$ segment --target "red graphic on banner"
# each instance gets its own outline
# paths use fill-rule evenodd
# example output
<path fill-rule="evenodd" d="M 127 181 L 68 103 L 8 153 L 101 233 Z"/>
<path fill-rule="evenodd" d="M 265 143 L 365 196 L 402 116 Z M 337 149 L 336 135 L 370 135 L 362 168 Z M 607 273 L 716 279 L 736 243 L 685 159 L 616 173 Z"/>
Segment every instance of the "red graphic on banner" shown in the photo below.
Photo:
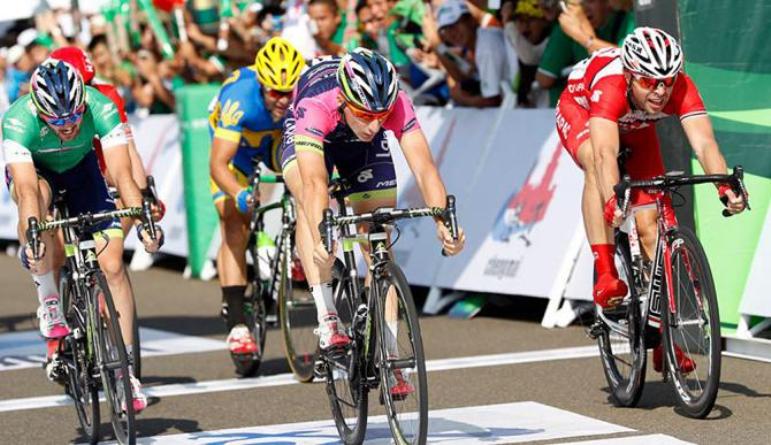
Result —
<path fill-rule="evenodd" d="M 524 235 L 530 232 L 537 223 L 543 220 L 556 188 L 552 183 L 562 151 L 561 145 L 557 143 L 550 160 L 538 182 L 534 182 L 532 177 L 538 164 L 534 165 L 527 177 L 523 186 L 513 194 L 498 216 L 493 231 L 493 239 L 497 241 L 508 242 L 512 236 L 519 235 L 529 247 L 530 243 Z"/>

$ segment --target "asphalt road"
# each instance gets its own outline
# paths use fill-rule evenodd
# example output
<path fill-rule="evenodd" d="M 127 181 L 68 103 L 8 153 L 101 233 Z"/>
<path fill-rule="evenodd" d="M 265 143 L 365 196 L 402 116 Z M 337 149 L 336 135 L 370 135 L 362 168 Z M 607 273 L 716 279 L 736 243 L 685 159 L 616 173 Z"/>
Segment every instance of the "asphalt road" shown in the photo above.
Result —
<path fill-rule="evenodd" d="M 769 443 L 771 423 L 768 419 L 771 396 L 771 364 L 724 356 L 720 389 L 716 408 L 707 420 L 692 420 L 679 413 L 671 387 L 649 369 L 645 391 L 637 409 L 620 409 L 611 404 L 594 342 L 587 338 L 581 326 L 550 330 L 541 328 L 531 304 L 525 312 L 512 305 L 490 307 L 473 320 L 454 320 L 445 316 L 427 317 L 420 319 L 429 363 L 429 387 L 432 428 L 455 415 L 462 419 L 439 435 L 430 435 L 433 441 L 449 440 L 455 443 L 500 443 L 534 441 L 538 443 L 655 443 L 754 444 Z M 153 396 L 150 405 L 138 418 L 138 430 L 147 443 L 167 443 L 172 435 L 192 433 L 191 443 L 214 443 L 203 440 L 207 434 L 220 430 L 330 420 L 330 414 L 323 384 L 296 384 L 289 378 L 279 331 L 269 331 L 265 359 L 259 378 L 237 381 L 229 358 L 221 343 L 226 333 L 218 316 L 219 292 L 216 283 L 184 280 L 178 271 L 155 269 L 132 274 L 143 328 L 162 331 L 180 343 L 157 343 L 156 354 L 174 353 L 143 358 L 144 385 Z M 0 444 L 61 444 L 82 440 L 73 406 L 55 406 L 61 399 L 62 388 L 46 380 L 40 367 L 4 359 L 3 349 L 19 346 L 18 334 L 35 329 L 33 319 L 37 304 L 31 281 L 15 259 L 0 254 L 1 301 L 0 328 Z M 311 443 L 313 438 L 287 435 L 252 435 L 250 439 L 224 443 Z M 504 423 L 509 429 L 491 429 L 484 426 L 486 421 Z M 110 427 L 103 419 L 102 431 L 109 440 Z M 581 425 L 601 425 L 600 430 L 580 429 Z M 282 427 L 286 430 L 305 428 L 306 424 Z M 383 413 L 375 402 L 373 416 Z M 545 424 L 560 421 L 560 427 Z M 469 360 L 446 360 L 473 357 Z"/>

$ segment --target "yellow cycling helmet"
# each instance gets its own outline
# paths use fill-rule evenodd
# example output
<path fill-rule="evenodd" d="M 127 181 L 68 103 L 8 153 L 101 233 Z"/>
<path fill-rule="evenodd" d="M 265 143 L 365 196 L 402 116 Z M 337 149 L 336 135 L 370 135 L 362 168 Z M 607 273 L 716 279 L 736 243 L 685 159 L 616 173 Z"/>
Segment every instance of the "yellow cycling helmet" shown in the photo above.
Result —
<path fill-rule="evenodd" d="M 254 64 L 260 81 L 262 85 L 270 89 L 285 92 L 291 91 L 296 84 L 300 76 L 302 69 L 305 65 L 305 61 L 302 56 L 289 41 L 279 37 L 273 37 L 258 51 Z"/>

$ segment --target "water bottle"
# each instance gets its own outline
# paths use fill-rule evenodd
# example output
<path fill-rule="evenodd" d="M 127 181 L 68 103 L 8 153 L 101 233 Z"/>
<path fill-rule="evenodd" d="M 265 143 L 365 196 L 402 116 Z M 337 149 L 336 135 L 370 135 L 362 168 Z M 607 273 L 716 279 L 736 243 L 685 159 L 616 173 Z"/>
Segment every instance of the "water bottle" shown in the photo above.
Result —
<path fill-rule="evenodd" d="M 258 258 L 260 279 L 264 281 L 271 279 L 271 266 L 275 258 L 277 250 L 274 240 L 269 235 L 262 231 L 257 233 L 257 254 Z"/>

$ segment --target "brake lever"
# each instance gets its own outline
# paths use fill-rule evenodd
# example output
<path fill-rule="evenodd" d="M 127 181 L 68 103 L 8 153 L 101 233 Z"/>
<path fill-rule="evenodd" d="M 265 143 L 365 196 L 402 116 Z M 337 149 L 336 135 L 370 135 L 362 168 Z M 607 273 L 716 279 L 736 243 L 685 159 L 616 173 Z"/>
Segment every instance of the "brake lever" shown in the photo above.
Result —
<path fill-rule="evenodd" d="M 631 194 L 630 179 L 629 175 L 625 175 L 621 181 L 613 187 L 613 188 L 617 202 L 617 206 L 624 216 L 626 216 L 628 209 Z"/>
<path fill-rule="evenodd" d="M 740 194 L 743 202 L 747 210 L 751 210 L 749 203 L 749 195 L 743 180 L 744 174 L 744 170 L 742 166 L 736 165 L 733 170 L 731 182 L 731 188 L 734 193 Z M 727 218 L 733 216 L 734 214 L 723 208 L 722 215 Z M 725 195 L 719 198 L 724 205 L 724 206 L 728 207 L 728 199 Z"/>
<path fill-rule="evenodd" d="M 319 229 L 321 237 L 322 242 L 324 246 L 328 253 L 332 254 L 333 234 L 333 213 L 331 209 L 328 208 L 324 210 L 322 222 L 319 225 Z"/>
<path fill-rule="evenodd" d="M 458 227 L 456 211 L 456 200 L 453 194 L 446 197 L 446 206 L 442 217 L 444 225 L 450 230 L 451 237 L 455 241 L 457 241 L 459 236 L 458 231 Z M 445 257 L 449 256 L 443 247 L 441 253 Z"/>
<path fill-rule="evenodd" d="M 39 234 L 40 232 L 37 219 L 36 217 L 28 217 L 28 227 L 26 233 L 27 241 L 30 245 L 33 255 L 33 259 L 36 261 L 40 260 L 39 255 L 40 251 L 39 240 Z"/>

